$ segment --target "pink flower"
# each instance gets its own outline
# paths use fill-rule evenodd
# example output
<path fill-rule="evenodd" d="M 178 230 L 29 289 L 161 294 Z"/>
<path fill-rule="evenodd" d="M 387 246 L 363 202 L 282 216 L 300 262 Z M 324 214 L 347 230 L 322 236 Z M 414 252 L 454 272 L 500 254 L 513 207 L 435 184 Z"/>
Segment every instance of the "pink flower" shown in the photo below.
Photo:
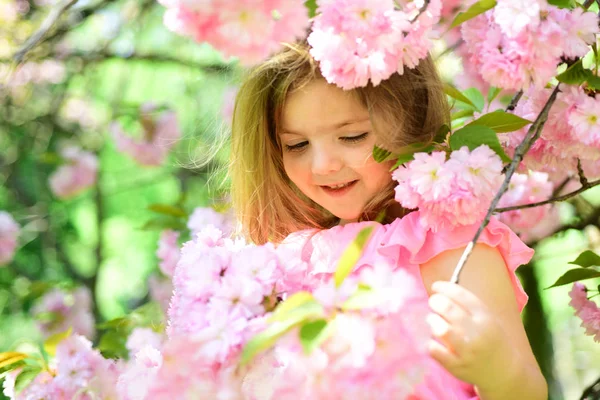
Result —
<path fill-rule="evenodd" d="M 552 195 L 554 186 L 547 173 L 535 172 L 530 172 L 529 175 L 515 173 L 512 178 L 508 190 L 501 199 L 498 205 L 499 208 L 535 203 L 549 199 Z M 499 220 L 505 223 L 518 233 L 523 233 L 532 229 L 537 225 L 544 222 L 553 205 L 548 204 L 543 206 L 506 212 L 499 214 Z"/>
<path fill-rule="evenodd" d="M 494 8 L 494 20 L 501 28 L 503 33 L 509 37 L 515 37 L 527 27 L 536 28 L 540 20 L 540 12 L 543 8 L 546 2 L 536 1 L 514 0 L 499 0 L 497 4 Z"/>
<path fill-rule="evenodd" d="M 502 0 L 491 10 L 462 24 L 461 31 L 468 54 L 468 63 L 472 69 L 480 71 L 480 75 L 493 86 L 514 90 L 525 89 L 532 85 L 541 90 L 556 74 L 556 66 L 561 63 L 561 56 L 572 57 L 585 55 L 589 50 L 588 44 L 593 43 L 594 34 L 597 30 L 597 18 L 594 13 L 561 9 L 540 1 L 527 2 L 520 0 Z"/>
<path fill-rule="evenodd" d="M 159 266 L 162 272 L 167 276 L 172 277 L 176 266 L 180 256 L 180 247 L 178 243 L 179 233 L 171 230 L 166 230 L 161 233 L 158 245 L 158 249 L 156 254 L 160 261 Z"/>
<path fill-rule="evenodd" d="M 551 177 L 560 176 L 577 175 L 577 160 L 580 160 L 586 171 L 592 172 L 594 166 L 600 159 L 600 146 L 594 145 L 596 132 L 592 122 L 594 114 L 591 108 L 594 99 L 588 97 L 581 87 L 563 86 L 555 101 L 539 138 L 525 155 L 523 162 L 525 168 L 548 173 Z M 515 114 L 527 119 L 534 120 L 542 109 L 550 94 L 551 89 L 538 89 L 532 88 L 526 92 L 515 110 Z M 525 135 L 529 125 L 517 131 L 498 135 L 509 155 L 513 152 Z"/>
<path fill-rule="evenodd" d="M 569 293 L 571 300 L 569 304 L 575 309 L 575 315 L 581 318 L 582 321 L 581 326 L 585 328 L 585 332 L 586 334 L 594 337 L 594 341 L 600 342 L 600 310 L 596 304 L 587 298 L 587 291 L 584 285 L 578 282 L 575 282 L 572 289 Z"/>
<path fill-rule="evenodd" d="M 171 400 L 175 398 L 191 398 L 201 400 L 236 400 L 240 398 L 241 383 L 237 378 L 233 369 L 225 367 L 221 368 L 215 368 L 211 365 L 207 364 L 205 359 L 198 353 L 198 341 L 194 338 L 181 336 L 170 340 L 166 343 L 162 353 L 163 359 L 158 371 L 149 388 L 147 398 L 155 400 Z"/>
<path fill-rule="evenodd" d="M 222 213 L 218 212 L 210 207 L 196 207 L 188 219 L 187 226 L 193 235 L 196 235 L 209 225 L 212 225 L 221 231 L 223 236 L 230 236 L 234 229 L 234 224 L 233 217 L 230 212 Z"/>
<path fill-rule="evenodd" d="M 20 231 L 20 227 L 9 213 L 5 211 L 0 211 L 0 266 L 8 264 L 13 259 L 17 246 L 17 241 Z"/>
<path fill-rule="evenodd" d="M 98 163 L 97 157 L 92 153 L 84 151 L 76 147 L 66 147 L 61 151 L 61 155 L 66 163 L 58 168 L 49 178 L 49 184 L 54 195 L 62 199 L 66 199 L 75 196 L 81 192 L 93 186 L 96 182 Z"/>
<path fill-rule="evenodd" d="M 445 152 L 435 152 L 431 154 L 417 153 L 414 160 L 397 169 L 392 176 L 398 183 L 396 190 L 396 200 L 406 208 L 419 208 L 422 216 L 421 222 L 427 227 L 436 230 L 443 227 L 447 227 L 472 224 L 483 218 L 494 196 L 502 181 L 501 173 L 502 169 L 502 163 L 498 156 L 487 146 L 483 145 L 470 152 L 466 147 L 452 153 L 447 162 Z"/>
<path fill-rule="evenodd" d="M 577 96 L 576 101 L 568 117 L 568 121 L 573 129 L 574 136 L 582 142 L 583 144 L 593 146 L 600 149 L 600 95 L 596 98 L 583 94 Z"/>
<path fill-rule="evenodd" d="M 145 347 L 149 346 L 155 349 L 160 349 L 162 341 L 163 340 L 160 334 L 159 334 L 150 328 L 140 327 L 135 327 L 129 336 L 126 343 L 126 347 L 129 351 L 130 357 L 134 356 L 141 350 Z"/>
<path fill-rule="evenodd" d="M 140 118 L 140 122 L 143 128 L 142 138 L 135 139 L 124 132 L 120 124 L 115 122 L 111 126 L 112 134 L 118 150 L 127 154 L 141 165 L 146 166 L 157 166 L 163 163 L 172 147 L 176 144 L 181 135 L 181 133 L 175 112 L 169 111 L 163 113 L 157 117 L 153 117 L 154 105 L 147 104 L 142 107 Z"/>
<path fill-rule="evenodd" d="M 102 398 L 114 396 L 114 392 L 118 375 L 118 371 L 113 361 L 104 359 L 97 350 L 92 349 L 92 343 L 82 336 L 73 335 L 59 343 L 56 354 L 56 375 L 52 383 L 63 393 L 65 398 L 72 398 L 77 393 L 87 393 L 91 396 L 98 396 Z"/>
<path fill-rule="evenodd" d="M 42 296 L 32 308 L 32 313 L 43 336 L 48 337 L 55 334 L 60 333 L 72 328 L 74 333 L 84 336 L 91 339 L 95 336 L 95 322 L 92 310 L 92 296 L 90 290 L 85 287 L 79 287 L 73 291 L 68 292 L 57 288 L 53 289 Z"/>
<path fill-rule="evenodd" d="M 156 378 L 156 375 L 161 367 L 163 361 L 162 354 L 154 347 L 148 345 L 141 348 L 136 352 L 133 360 L 120 375 L 117 382 L 117 391 L 121 400 L 143 400 L 147 399 L 147 394 L 150 387 Z"/>
<path fill-rule="evenodd" d="M 401 9 L 397 10 L 392 0 L 379 1 L 369 0 L 351 1 L 347 0 L 335 1 L 318 1 L 319 13 L 314 21 L 312 31 L 308 38 L 311 49 L 311 55 L 320 62 L 321 72 L 329 83 L 334 83 L 344 89 L 366 86 L 370 82 L 375 86 L 396 72 L 402 74 L 405 66 L 413 69 L 420 60 L 426 57 L 432 45 L 430 38 L 434 25 L 440 20 L 441 4 L 439 0 L 427 2 L 427 12 L 419 13 L 417 2 L 402 2 Z"/>
<path fill-rule="evenodd" d="M 560 23 L 566 33 L 564 49 L 565 55 L 570 58 L 581 57 L 585 56 L 590 50 L 589 46 L 595 42 L 595 34 L 598 33 L 598 16 L 593 12 L 587 12 L 576 6 L 571 12 L 567 13 Z"/>
<path fill-rule="evenodd" d="M 200 42 L 207 42 L 228 57 L 232 56 L 239 57 L 244 64 L 251 64 L 259 62 L 273 52 L 279 49 L 281 42 L 293 42 L 304 35 L 309 23 L 307 10 L 301 2 L 292 2 L 284 0 L 245 0 L 233 3 L 226 0 L 216 0 L 195 2 L 186 0 L 171 0 L 162 2 L 167 8 L 164 18 L 165 26 L 175 32 L 190 37 Z"/>

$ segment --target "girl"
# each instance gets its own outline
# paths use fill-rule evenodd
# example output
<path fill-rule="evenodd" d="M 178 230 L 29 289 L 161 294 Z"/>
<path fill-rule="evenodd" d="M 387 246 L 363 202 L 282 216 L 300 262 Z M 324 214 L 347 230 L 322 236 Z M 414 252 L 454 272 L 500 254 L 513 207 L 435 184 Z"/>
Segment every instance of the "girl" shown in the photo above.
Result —
<path fill-rule="evenodd" d="M 414 268 L 422 279 L 424 289 L 429 296 L 430 314 L 424 317 L 431 326 L 433 338 L 428 346 L 432 362 L 424 382 L 418 387 L 414 398 L 465 399 L 476 397 L 482 400 L 509 399 L 547 399 L 547 386 L 530 348 L 519 314 L 528 300 L 515 274 L 515 268 L 531 259 L 532 252 L 504 225 L 494 219 L 487 227 L 466 266 L 459 286 L 447 282 L 465 246 L 473 236 L 477 225 L 433 232 L 420 227 L 418 210 L 409 213 L 394 201 L 394 184 L 389 171 L 394 162 L 376 163 L 371 156 L 374 144 L 398 153 L 407 144 L 430 141 L 439 127 L 449 121 L 449 110 L 441 84 L 431 59 L 426 59 L 415 69 L 407 69 L 403 75 L 396 74 L 379 85 L 344 91 L 323 80 L 306 44 L 291 45 L 253 70 L 240 88 L 233 117 L 231 165 L 232 199 L 245 233 L 253 242 L 300 243 L 304 256 L 308 257 L 317 246 L 343 249 L 366 224 L 377 224 L 377 229 L 362 257 L 384 255 L 394 258 L 398 267 Z M 383 209 L 386 215 L 383 224 L 371 222 Z"/>

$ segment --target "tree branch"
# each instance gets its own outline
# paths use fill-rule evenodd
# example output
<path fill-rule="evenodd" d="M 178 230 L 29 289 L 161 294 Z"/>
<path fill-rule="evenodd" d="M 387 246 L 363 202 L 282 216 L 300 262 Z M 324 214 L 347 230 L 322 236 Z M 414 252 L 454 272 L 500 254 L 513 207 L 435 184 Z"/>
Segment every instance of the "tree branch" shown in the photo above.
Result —
<path fill-rule="evenodd" d="M 53 27 L 62 14 L 75 4 L 77 0 L 65 0 L 52 9 L 46 18 L 42 23 L 40 27 L 13 56 L 13 60 L 17 63 L 21 63 L 27 53 L 40 43 L 49 30 Z"/>
<path fill-rule="evenodd" d="M 498 192 L 492 201 L 484 219 L 471 242 L 467 246 L 462 255 L 455 269 L 451 278 L 451 283 L 458 283 L 461 272 L 473 249 L 475 244 L 481 235 L 488 223 L 501 197 L 507 190 L 513 174 L 522 160 L 525 154 L 534 142 L 538 139 L 541 134 L 542 129 L 548 117 L 549 112 L 556 99 L 559 91 L 560 82 L 554 89 L 539 115 L 529 129 L 523 140 L 516 149 L 514 156 L 506 172 L 505 178 Z"/>
<path fill-rule="evenodd" d="M 523 94 L 523 90 L 520 90 L 520 91 L 516 93 L 507 107 L 506 112 L 514 111 Z"/>
<path fill-rule="evenodd" d="M 584 185 L 579 189 L 570 193 L 539 202 L 522 205 L 499 208 L 493 212 L 500 213 L 516 210 L 532 208 L 548 204 L 564 201 L 577 195 L 593 187 L 600 185 L 600 180 L 589 182 L 586 180 Z"/>

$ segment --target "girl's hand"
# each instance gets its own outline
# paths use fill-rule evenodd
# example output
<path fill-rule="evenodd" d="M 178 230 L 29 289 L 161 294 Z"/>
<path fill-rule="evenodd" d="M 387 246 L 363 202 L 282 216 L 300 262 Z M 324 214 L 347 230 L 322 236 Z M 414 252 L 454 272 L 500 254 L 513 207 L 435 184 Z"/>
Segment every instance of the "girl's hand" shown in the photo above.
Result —
<path fill-rule="evenodd" d="M 433 283 L 431 287 L 432 293 L 429 300 L 429 305 L 433 312 L 427 316 L 427 321 L 431 328 L 433 337 L 429 345 L 429 354 L 454 376 L 464 381 L 476 385 L 478 389 L 495 390 L 500 388 L 511 380 L 517 356 L 516 352 L 502 326 L 489 309 L 474 293 L 459 285 L 444 281 L 438 281 Z"/>

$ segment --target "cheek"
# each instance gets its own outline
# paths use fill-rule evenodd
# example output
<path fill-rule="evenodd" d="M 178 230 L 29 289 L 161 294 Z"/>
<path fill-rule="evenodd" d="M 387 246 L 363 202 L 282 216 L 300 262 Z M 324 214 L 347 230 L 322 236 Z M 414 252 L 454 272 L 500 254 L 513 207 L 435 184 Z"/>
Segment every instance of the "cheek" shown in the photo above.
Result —
<path fill-rule="evenodd" d="M 296 157 L 284 156 L 283 161 L 284 169 L 288 177 L 294 184 L 300 188 L 306 180 L 306 169 L 302 162 L 300 158 Z"/>

